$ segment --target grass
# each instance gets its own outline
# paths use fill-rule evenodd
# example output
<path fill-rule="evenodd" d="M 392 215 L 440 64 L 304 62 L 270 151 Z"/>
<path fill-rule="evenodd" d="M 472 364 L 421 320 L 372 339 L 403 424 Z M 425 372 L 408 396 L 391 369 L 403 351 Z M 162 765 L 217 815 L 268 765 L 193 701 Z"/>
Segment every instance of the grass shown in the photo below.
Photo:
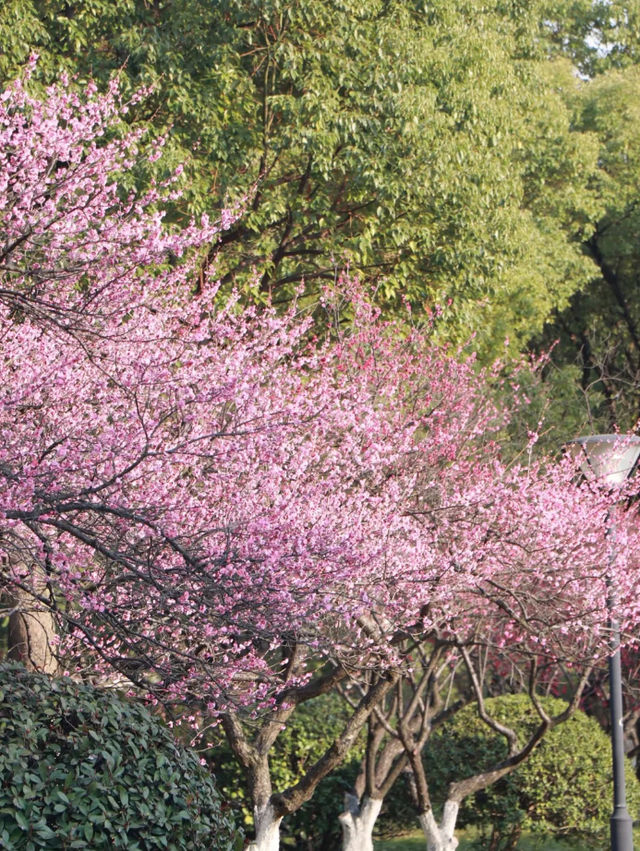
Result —
<path fill-rule="evenodd" d="M 573 842 L 557 840 L 549 837 L 529 837 L 525 835 L 521 839 L 518 845 L 518 851 L 584 851 L 584 845 L 578 840 Z M 386 840 L 378 840 L 374 843 L 375 851 L 425 851 L 426 843 L 422 831 L 418 830 L 404 836 Z M 471 851 L 473 836 L 467 831 L 461 831 L 457 833 L 460 839 L 458 851 Z M 602 847 L 609 848 L 608 844 Z"/>

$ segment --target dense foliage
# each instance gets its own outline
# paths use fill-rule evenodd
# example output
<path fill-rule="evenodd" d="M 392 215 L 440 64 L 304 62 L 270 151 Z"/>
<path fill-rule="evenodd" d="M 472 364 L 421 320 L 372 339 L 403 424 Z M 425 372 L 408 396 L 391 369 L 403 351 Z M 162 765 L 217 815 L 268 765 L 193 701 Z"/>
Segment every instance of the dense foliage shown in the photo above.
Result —
<path fill-rule="evenodd" d="M 500 843 L 490 847 L 509 848 L 522 830 L 557 836 L 579 836 L 586 846 L 598 841 L 607 831 L 611 811 L 612 789 L 610 740 L 596 720 L 579 711 L 567 721 L 549 733 L 520 767 L 493 785 L 464 801 L 460 811 L 460 825 L 475 824 Z M 428 777 L 433 786 L 434 799 L 444 799 L 447 783 L 491 765 L 507 754 L 505 740 L 486 726 L 471 704 L 433 733 L 425 751 L 425 761 Z M 540 720 L 526 695 L 509 695 L 487 700 L 487 708 L 494 719 L 514 727 L 523 739 Z M 640 786 L 629 762 L 626 767 L 629 811 L 635 819 L 640 808 Z M 546 711 L 557 714 L 563 707 L 563 701 L 547 698 L 541 701 Z"/>
<path fill-rule="evenodd" d="M 547 328 L 539 344 L 548 347 L 556 338 L 561 341 L 554 355 L 554 361 L 565 373 L 564 397 L 570 399 L 571 387 L 578 387 L 579 396 L 570 406 L 588 410 L 592 428 L 607 431 L 617 428 L 633 428 L 640 416 L 640 308 L 638 298 L 638 277 L 640 217 L 637 196 L 638 169 L 640 164 L 640 112 L 637 105 L 640 94 L 640 68 L 635 64 L 620 70 L 614 70 L 593 80 L 574 102 L 575 124 L 598 138 L 600 169 L 596 184 L 602 207 L 584 243 L 585 254 L 593 260 L 594 267 L 589 285 L 573 295 L 567 308 L 561 311 Z M 577 367 L 577 375 L 570 373 Z"/>
<path fill-rule="evenodd" d="M 13 32 L 1 61 L 6 77 L 15 75 L 31 49 L 41 54 L 39 76 L 54 81 L 61 67 L 103 80 L 118 72 L 130 91 L 141 85 L 155 88 L 149 103 L 131 113 L 134 120 L 163 132 L 170 127 L 165 164 L 186 163 L 187 193 L 173 211 L 178 217 L 249 196 L 244 217 L 211 250 L 225 279 L 286 300 L 301 279 L 313 292 L 347 263 L 362 278 L 378 283 L 378 298 L 396 310 L 407 296 L 418 310 L 453 301 L 443 321 L 447 337 L 477 333 L 476 347 L 491 355 L 501 351 L 506 336 L 519 346 L 577 289 L 586 286 L 594 269 L 581 247 L 600 202 L 592 186 L 599 168 L 597 138 L 576 125 L 566 100 L 579 86 L 568 65 L 549 61 L 556 52 L 552 24 L 569 16 L 553 3 L 452 2 L 433 4 L 376 0 L 249 0 L 167 0 L 152 4 L 137 0 L 84 3 L 50 0 L 5 4 L 0 14 L 0 29 Z"/>
<path fill-rule="evenodd" d="M 6 851 L 37 849 L 99 849 L 116 848 L 143 851 L 154 849 L 232 851 L 241 840 L 209 772 L 200 765 L 197 756 L 177 743 L 171 733 L 143 707 L 121 697 L 114 690 L 100 689 L 66 678 L 51 679 L 44 675 L 29 673 L 18 664 L 0 664 L 0 738 L 3 744 L 0 754 L 0 843 Z"/>

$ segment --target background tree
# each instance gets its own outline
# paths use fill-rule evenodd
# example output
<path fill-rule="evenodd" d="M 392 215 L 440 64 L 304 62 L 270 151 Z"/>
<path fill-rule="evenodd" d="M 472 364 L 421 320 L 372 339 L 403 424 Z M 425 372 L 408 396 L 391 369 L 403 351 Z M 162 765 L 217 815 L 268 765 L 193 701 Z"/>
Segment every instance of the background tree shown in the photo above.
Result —
<path fill-rule="evenodd" d="M 246 214 L 222 237 L 223 253 L 213 246 L 201 270 L 204 276 L 214 255 L 223 278 L 285 301 L 302 279 L 313 292 L 347 263 L 364 279 L 380 284 L 379 299 L 395 309 L 407 296 L 417 309 L 454 299 L 443 321 L 449 337 L 478 332 L 476 347 L 493 357 L 508 335 L 517 348 L 577 289 L 589 282 L 591 264 L 582 254 L 579 237 L 593 216 L 589 184 L 597 170 L 597 150 L 590 135 L 577 128 L 559 90 L 557 69 L 550 61 L 549 25 L 560 13 L 548 4 L 449 3 L 432 8 L 421 3 L 284 0 L 210 3 L 176 0 L 150 5 L 140 2 L 77 4 L 63 0 L 3 6 L 0 24 L 25 37 L 6 40 L 5 74 L 14 74 L 30 48 L 41 52 L 40 75 L 50 81 L 63 65 L 83 77 L 90 73 L 104 80 L 118 70 L 130 87 L 153 85 L 155 94 L 132 117 L 163 132 L 171 125 L 165 164 L 186 163 L 189 190 L 173 212 L 178 216 L 249 196 Z"/>
<path fill-rule="evenodd" d="M 572 4 L 569 14 L 552 15 L 549 33 L 558 50 L 569 56 L 583 75 L 590 78 L 606 73 L 610 70 L 625 68 L 637 63 L 640 31 L 640 8 L 636 0 L 588 0 Z"/>
<path fill-rule="evenodd" d="M 621 70 L 611 70 L 591 81 L 575 102 L 576 122 L 599 139 L 601 166 L 596 188 L 602 200 L 602 209 L 585 238 L 584 251 L 594 261 L 594 273 L 589 284 L 574 295 L 568 307 L 548 326 L 542 339 L 542 345 L 548 345 L 555 337 L 561 341 L 553 356 L 553 362 L 568 374 L 577 366 L 579 385 L 590 427 L 603 430 L 633 428 L 640 415 L 640 340 L 637 290 L 638 240 L 640 221 L 637 206 L 637 179 L 640 156 L 638 145 L 640 115 L 637 106 L 640 89 L 640 72 L 636 64 Z"/>

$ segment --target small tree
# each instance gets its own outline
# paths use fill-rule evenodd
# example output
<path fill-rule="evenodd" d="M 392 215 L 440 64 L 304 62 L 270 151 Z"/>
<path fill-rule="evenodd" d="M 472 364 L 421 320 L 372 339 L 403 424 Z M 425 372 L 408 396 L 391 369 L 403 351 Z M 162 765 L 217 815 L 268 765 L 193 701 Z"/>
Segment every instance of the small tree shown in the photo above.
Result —
<path fill-rule="evenodd" d="M 369 718 L 369 732 L 359 774 L 353 792 L 344 796 L 347 806 L 341 816 L 345 851 L 372 851 L 374 825 L 385 799 L 401 776 L 408 776 L 414 808 L 410 816 L 403 807 L 397 818 L 411 819 L 416 812 L 425 836 L 428 851 L 449 851 L 458 847 L 455 833 L 459 811 L 469 797 L 491 789 L 527 761 L 550 732 L 573 717 L 589 678 L 590 666 L 584 666 L 580 674 L 534 655 L 520 655 L 515 647 L 508 650 L 508 664 L 514 666 L 518 660 L 517 681 L 524 692 L 519 697 L 529 710 L 528 727 L 518 727 L 517 720 L 493 711 L 493 704 L 483 697 L 491 670 L 487 665 L 487 647 L 482 652 L 476 642 L 466 647 L 456 640 L 434 639 L 411 651 L 411 665 Z M 448 730 L 462 711 L 464 717 L 475 710 L 487 730 L 486 735 L 498 737 L 504 746 L 482 762 L 461 760 L 452 770 L 446 790 L 442 790 L 440 779 L 447 766 L 440 766 L 432 776 L 432 761 L 425 766 L 422 755 L 436 733 L 444 724 Z M 552 687 L 563 688 L 570 702 L 551 706 L 537 695 Z"/>

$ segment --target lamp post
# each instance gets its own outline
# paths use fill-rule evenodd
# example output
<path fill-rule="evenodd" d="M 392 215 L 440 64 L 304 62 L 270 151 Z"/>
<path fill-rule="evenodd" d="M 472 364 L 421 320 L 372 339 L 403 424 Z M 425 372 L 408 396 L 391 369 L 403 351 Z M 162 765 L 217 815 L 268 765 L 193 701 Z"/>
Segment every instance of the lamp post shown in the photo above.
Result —
<path fill-rule="evenodd" d="M 609 564 L 607 606 L 610 631 L 610 651 L 609 662 L 611 727 L 614 791 L 614 807 L 610 822 L 611 828 L 611 851 L 633 851 L 632 821 L 626 806 L 624 759 L 622 688 L 620 649 L 620 627 L 616 616 L 617 602 L 617 593 L 612 571 L 615 559 L 615 527 L 608 525 L 607 535 L 611 541 Z M 607 434 L 578 438 L 570 443 L 569 448 L 585 476 L 592 478 L 613 488 L 624 483 L 635 467 L 640 455 L 640 437 L 615 434 Z"/>

